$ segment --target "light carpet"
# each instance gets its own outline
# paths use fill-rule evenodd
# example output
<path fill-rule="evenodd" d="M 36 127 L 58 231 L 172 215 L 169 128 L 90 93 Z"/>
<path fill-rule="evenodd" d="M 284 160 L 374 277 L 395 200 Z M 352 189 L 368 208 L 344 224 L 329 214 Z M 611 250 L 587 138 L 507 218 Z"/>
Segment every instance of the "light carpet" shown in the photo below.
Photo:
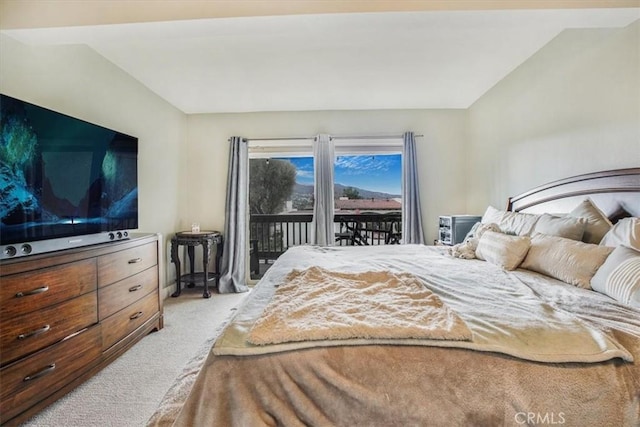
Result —
<path fill-rule="evenodd" d="M 202 299 L 202 289 L 185 289 L 180 297 L 166 299 L 164 305 L 164 328 L 145 337 L 119 358 L 86 382 L 23 424 L 26 427 L 130 427 L 145 426 L 156 411 L 165 397 L 174 394 L 168 390 L 180 391 L 173 384 L 185 384 L 180 378 L 203 357 L 226 321 L 248 294 L 213 294 L 210 299 Z"/>

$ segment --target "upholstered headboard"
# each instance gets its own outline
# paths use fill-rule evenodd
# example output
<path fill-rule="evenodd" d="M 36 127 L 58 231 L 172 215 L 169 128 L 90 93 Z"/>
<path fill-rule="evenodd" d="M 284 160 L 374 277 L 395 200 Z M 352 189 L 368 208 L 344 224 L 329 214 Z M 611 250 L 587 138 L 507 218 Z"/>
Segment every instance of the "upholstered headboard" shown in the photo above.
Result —
<path fill-rule="evenodd" d="M 506 210 L 531 213 L 564 213 L 569 212 L 582 201 L 588 197 L 614 222 L 623 217 L 632 216 L 640 217 L 640 168 L 627 168 L 586 174 L 551 182 L 516 196 L 509 198 Z"/>

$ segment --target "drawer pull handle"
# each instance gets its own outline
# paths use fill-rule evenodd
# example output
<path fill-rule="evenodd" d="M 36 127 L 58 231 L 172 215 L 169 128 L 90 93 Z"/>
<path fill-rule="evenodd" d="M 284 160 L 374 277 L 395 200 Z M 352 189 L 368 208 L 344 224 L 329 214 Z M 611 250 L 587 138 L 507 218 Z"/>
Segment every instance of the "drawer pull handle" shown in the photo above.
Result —
<path fill-rule="evenodd" d="M 20 340 L 39 335 L 46 332 L 50 330 L 50 325 L 47 324 L 42 327 L 27 333 L 18 335 L 17 339 Z"/>
<path fill-rule="evenodd" d="M 129 287 L 129 292 L 134 292 L 141 289 L 142 287 L 142 285 L 137 285 L 135 286 L 134 286 L 130 288 Z"/>
<path fill-rule="evenodd" d="M 29 381 L 34 380 L 55 370 L 56 365 L 54 364 L 56 363 L 52 363 L 45 368 L 35 374 L 29 375 L 23 378 L 24 383 L 25 382 Z"/>
<path fill-rule="evenodd" d="M 38 294 L 45 292 L 49 290 L 49 286 L 44 286 L 25 292 L 19 292 L 15 294 L 16 299 L 17 298 Z"/>
<path fill-rule="evenodd" d="M 130 320 L 134 320 L 142 316 L 143 314 L 144 313 L 140 311 L 130 316 Z"/>
<path fill-rule="evenodd" d="M 136 259 L 132 259 L 128 261 L 129 264 L 133 264 L 138 263 L 142 261 L 142 258 L 134 258 Z"/>

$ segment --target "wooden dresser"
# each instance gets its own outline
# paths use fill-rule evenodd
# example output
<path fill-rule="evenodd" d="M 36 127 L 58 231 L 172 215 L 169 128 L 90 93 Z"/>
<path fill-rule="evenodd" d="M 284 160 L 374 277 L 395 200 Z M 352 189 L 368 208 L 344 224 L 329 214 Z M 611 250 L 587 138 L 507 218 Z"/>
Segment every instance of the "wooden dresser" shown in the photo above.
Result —
<path fill-rule="evenodd" d="M 140 234 L 126 240 L 4 261 L 0 265 L 0 423 L 13 425 L 27 419 L 86 380 L 116 358 L 151 331 L 163 328 L 162 301 L 159 285 L 159 239 L 158 235 Z"/>

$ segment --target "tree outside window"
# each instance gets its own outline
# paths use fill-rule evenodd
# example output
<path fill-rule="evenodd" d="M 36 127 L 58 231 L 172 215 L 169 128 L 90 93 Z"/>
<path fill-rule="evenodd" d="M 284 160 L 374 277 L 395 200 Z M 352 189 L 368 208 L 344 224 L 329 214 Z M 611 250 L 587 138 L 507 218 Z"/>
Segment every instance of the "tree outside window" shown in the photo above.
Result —
<path fill-rule="evenodd" d="M 296 167 L 290 162 L 285 160 L 273 159 L 250 159 L 250 168 L 249 205 L 251 214 L 277 214 L 283 212 L 286 208 L 286 202 L 291 200 L 296 180 Z"/>
<path fill-rule="evenodd" d="M 274 150 L 269 154 L 257 150 L 249 161 L 250 177 L 249 181 L 250 237 L 253 254 L 252 278 L 259 278 L 264 267 L 291 246 L 308 243 L 309 235 L 307 227 L 314 207 L 314 160 L 310 152 L 306 154 L 298 150 L 289 157 L 285 150 L 280 151 Z M 393 219 L 377 220 L 375 215 L 386 218 L 401 213 L 401 172 L 402 155 L 394 150 L 354 154 L 341 153 L 336 156 L 334 168 L 335 215 L 362 215 L 362 221 L 366 222 L 364 229 L 369 235 L 364 237 L 371 244 L 385 243 L 384 233 Z M 335 225 L 337 235 L 342 233 L 343 219 Z"/>

